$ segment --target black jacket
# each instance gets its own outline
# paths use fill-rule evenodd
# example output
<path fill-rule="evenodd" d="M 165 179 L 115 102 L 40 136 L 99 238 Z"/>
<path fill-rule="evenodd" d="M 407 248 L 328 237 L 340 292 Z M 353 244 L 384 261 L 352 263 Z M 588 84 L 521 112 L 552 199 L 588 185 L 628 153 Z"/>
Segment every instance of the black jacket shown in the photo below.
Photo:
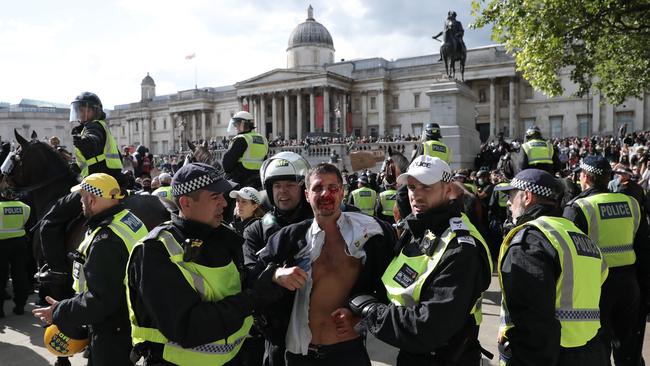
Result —
<path fill-rule="evenodd" d="M 364 246 L 366 257 L 364 267 L 351 291 L 351 296 L 357 294 L 372 294 L 380 298 L 386 298 L 385 289 L 381 281 L 381 277 L 393 257 L 394 252 L 395 238 L 394 230 L 385 222 L 377 220 L 383 231 L 383 235 L 376 235 L 368 239 Z M 268 244 L 260 251 L 258 261 L 251 274 L 255 278 L 256 274 L 260 272 L 270 264 L 291 267 L 296 265 L 294 256 L 307 245 L 306 234 L 314 219 L 308 219 L 301 222 L 284 227 L 270 237 Z M 295 293 L 285 290 L 285 295 L 276 306 L 269 308 L 267 312 L 261 314 L 262 324 L 267 324 L 261 330 L 267 339 L 277 345 L 283 345 L 292 309 L 293 300 Z"/>
<path fill-rule="evenodd" d="M 198 251 L 193 253 L 192 261 L 205 267 L 223 267 L 232 261 L 241 269 L 241 237 L 224 225 L 215 228 L 173 215 L 171 223 L 165 223 L 152 231 L 142 245 L 134 248 L 127 272 L 131 301 L 137 322 L 140 326 L 156 328 L 170 340 L 179 344 L 183 347 L 194 347 L 225 338 L 239 329 L 247 316 L 252 315 L 253 301 L 247 293 L 241 293 L 226 297 L 220 301 L 214 302 L 203 301 L 198 293 L 192 288 L 176 265 L 170 261 L 168 253 L 162 243 L 153 239 L 161 229 L 169 230 L 179 243 L 183 244 L 186 238 L 203 240 L 203 244 Z M 145 346 L 152 356 L 148 361 L 161 360 L 162 345 L 148 342 Z"/>
<path fill-rule="evenodd" d="M 124 281 L 124 274 L 128 259 L 129 253 L 122 240 L 106 226 L 111 223 L 113 216 L 123 210 L 124 206 L 120 204 L 91 218 L 88 222 L 88 231 L 103 227 L 96 233 L 93 241 L 88 249 L 83 269 L 87 284 L 88 290 L 71 298 L 59 302 L 53 313 L 53 321 L 64 333 L 75 334 L 82 325 L 89 325 L 94 337 L 101 338 L 96 344 L 109 349 L 93 349 L 94 354 L 108 355 L 126 352 L 127 358 L 130 351 L 130 343 L 127 342 L 127 350 L 119 349 L 114 341 L 118 341 L 118 337 L 130 339 L 130 326 L 126 301 Z M 109 365 L 116 364 L 111 359 L 107 359 L 105 364 Z"/>
<path fill-rule="evenodd" d="M 422 359 L 425 363 L 434 351 L 443 361 L 445 356 L 464 352 L 455 347 L 461 346 L 469 334 L 478 334 L 478 328 L 470 312 L 476 301 L 489 286 L 491 277 L 488 261 L 489 254 L 484 250 L 482 245 L 476 238 L 474 245 L 465 241 L 461 242 L 454 238 L 449 244 L 435 270 L 428 276 L 423 285 L 419 305 L 410 307 L 398 306 L 391 303 L 380 305 L 364 319 L 364 324 L 375 337 L 400 349 L 400 353 L 410 354 L 408 358 L 412 360 Z M 456 202 L 449 206 L 428 212 L 416 218 L 413 214 L 406 218 L 407 228 L 399 240 L 398 247 L 408 256 L 417 256 L 423 254 L 419 245 L 427 228 L 439 236 L 449 227 L 449 219 L 458 216 L 460 212 Z M 477 341 L 474 337 L 474 344 L 466 348 L 478 355 Z M 460 359 L 459 364 L 463 364 L 464 357 L 459 355 Z"/>
<path fill-rule="evenodd" d="M 259 179 L 259 170 L 250 170 L 245 168 L 239 161 L 249 146 L 244 138 L 234 138 L 228 150 L 224 154 L 222 160 L 222 165 L 225 172 L 230 178 L 232 180 L 243 186 L 249 185 L 255 188 L 261 188 L 261 183 Z M 249 133 L 251 131 L 246 131 L 239 134 Z"/>
<path fill-rule="evenodd" d="M 94 120 L 86 123 L 85 125 L 79 125 L 72 130 L 72 135 L 80 135 L 79 139 L 75 138 L 74 145 L 79 150 L 87 160 L 103 153 L 103 151 L 107 137 L 104 129 L 98 120 Z M 89 174 L 100 173 L 105 173 L 118 178 L 121 174 L 121 169 L 109 169 L 104 161 L 89 166 Z"/>

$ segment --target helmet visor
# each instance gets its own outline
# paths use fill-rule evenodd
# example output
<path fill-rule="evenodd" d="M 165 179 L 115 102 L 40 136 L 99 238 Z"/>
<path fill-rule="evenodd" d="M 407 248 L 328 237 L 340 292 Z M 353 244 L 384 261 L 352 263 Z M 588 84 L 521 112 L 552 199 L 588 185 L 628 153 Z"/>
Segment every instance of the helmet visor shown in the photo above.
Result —
<path fill-rule="evenodd" d="M 75 101 L 71 103 L 70 114 L 69 122 L 87 122 L 95 119 L 98 114 L 98 106 L 92 104 L 87 102 L 81 101 Z"/>

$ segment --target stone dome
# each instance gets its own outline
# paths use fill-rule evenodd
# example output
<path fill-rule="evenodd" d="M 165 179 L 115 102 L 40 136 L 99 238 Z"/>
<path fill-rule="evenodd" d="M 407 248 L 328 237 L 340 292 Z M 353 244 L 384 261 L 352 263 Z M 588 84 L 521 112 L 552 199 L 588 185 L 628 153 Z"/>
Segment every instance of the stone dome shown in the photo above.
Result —
<path fill-rule="evenodd" d="M 152 77 L 151 77 L 148 72 L 145 78 L 144 77 L 141 83 L 141 86 L 149 85 L 150 86 L 155 86 L 155 83 Z"/>
<path fill-rule="evenodd" d="M 329 31 L 320 23 L 316 21 L 313 16 L 313 9 L 311 4 L 308 9 L 308 16 L 305 22 L 298 25 L 292 32 L 289 38 L 287 51 L 295 47 L 308 46 L 316 46 L 328 48 L 334 50 L 333 41 Z"/>

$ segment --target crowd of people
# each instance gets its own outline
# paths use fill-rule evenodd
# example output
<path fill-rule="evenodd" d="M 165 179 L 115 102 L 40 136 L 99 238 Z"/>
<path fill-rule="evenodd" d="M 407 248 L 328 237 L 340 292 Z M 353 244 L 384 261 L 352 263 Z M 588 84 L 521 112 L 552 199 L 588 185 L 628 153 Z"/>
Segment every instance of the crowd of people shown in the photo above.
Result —
<path fill-rule="evenodd" d="M 31 313 L 45 324 L 45 346 L 58 357 L 55 365 L 69 365 L 69 357 L 86 349 L 90 365 L 132 365 L 144 358 L 144 365 L 371 365 L 364 338 L 369 334 L 399 349 L 395 365 L 479 365 L 482 357 L 498 353 L 501 365 L 608 365 L 612 354 L 616 365 L 642 365 L 643 328 L 650 305 L 650 243 L 645 189 L 639 185 L 648 169 L 645 149 L 650 133 L 547 141 L 536 127 L 529 129 L 523 142 L 499 140 L 483 147 L 475 170 L 449 168 L 453 155 L 435 122 L 427 125 L 410 162 L 386 161 L 381 172 L 346 172 L 327 162 L 312 167 L 300 153 L 282 152 L 269 156 L 269 142 L 255 130 L 254 118 L 244 110 L 234 115 L 227 130 L 234 136 L 220 162 L 210 154 L 156 160 L 144 147 L 120 151 L 105 123 L 101 103 L 95 94 L 86 92 L 77 97 L 71 107 L 71 122 L 75 123 L 73 154 L 49 141 L 62 162 L 72 161 L 80 178 L 67 186 L 63 196 L 48 205 L 32 201 L 33 211 L 16 193 L 30 194 L 45 185 L 21 186 L 29 142 L 23 140 L 2 165 L 2 173 L 12 188 L 2 191 L 0 238 L 8 255 L 0 267 L 2 285 L 11 271 L 15 314 L 22 315 L 31 287 L 28 277 L 27 238 L 43 250 L 37 275 L 40 304 Z M 478 341 L 482 299 L 495 271 L 499 274 L 502 313 L 497 350 L 485 350 Z M 84 237 L 75 243 L 69 234 L 81 227 L 77 217 L 84 217 Z"/>

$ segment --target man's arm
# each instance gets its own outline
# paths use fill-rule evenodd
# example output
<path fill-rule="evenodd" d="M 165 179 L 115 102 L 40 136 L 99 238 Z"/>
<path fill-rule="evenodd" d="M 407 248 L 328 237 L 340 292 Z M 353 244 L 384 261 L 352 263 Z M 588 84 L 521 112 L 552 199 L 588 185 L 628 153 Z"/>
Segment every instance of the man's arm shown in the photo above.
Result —
<path fill-rule="evenodd" d="M 245 152 L 247 148 L 247 144 L 245 138 L 241 137 L 237 137 L 233 139 L 231 147 L 225 152 L 222 160 L 222 164 L 223 168 L 226 173 L 231 173 L 235 168 L 239 160 Z"/>
<path fill-rule="evenodd" d="M 563 211 L 563 217 L 571 221 L 584 233 L 588 234 L 588 223 L 586 218 L 582 210 L 575 202 L 572 202 L 566 206 Z"/>
<path fill-rule="evenodd" d="M 74 146 L 79 149 L 86 158 L 90 158 L 102 154 L 106 138 L 106 133 L 100 123 L 96 121 L 91 121 L 86 124 L 80 137 L 74 139 Z"/>

